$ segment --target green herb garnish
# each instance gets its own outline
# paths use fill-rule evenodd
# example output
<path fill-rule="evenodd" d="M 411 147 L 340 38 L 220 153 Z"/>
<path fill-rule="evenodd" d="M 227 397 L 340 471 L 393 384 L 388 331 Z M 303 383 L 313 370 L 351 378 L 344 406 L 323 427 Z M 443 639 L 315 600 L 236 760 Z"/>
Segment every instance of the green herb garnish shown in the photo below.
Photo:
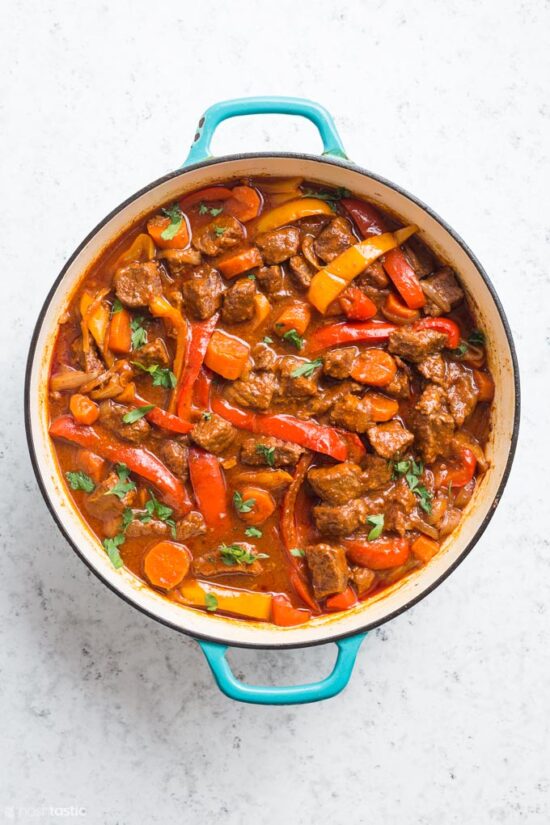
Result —
<path fill-rule="evenodd" d="M 427 514 L 431 514 L 432 510 L 432 502 L 433 494 L 423 485 L 417 485 L 414 490 L 415 495 L 419 498 L 419 504 L 422 510 L 424 510 Z"/>
<path fill-rule="evenodd" d="M 121 523 L 121 530 L 124 534 L 129 525 L 133 520 L 134 515 L 132 508 L 128 507 L 123 511 Z"/>
<path fill-rule="evenodd" d="M 256 275 L 253 273 L 251 273 L 247 275 L 247 277 L 248 279 L 254 281 L 256 280 Z"/>
<path fill-rule="evenodd" d="M 150 497 L 145 504 L 145 512 L 138 517 L 144 523 L 149 523 L 152 519 L 154 517 L 165 523 L 170 527 L 173 538 L 176 538 L 176 523 L 172 517 L 173 509 L 163 504 L 157 500 L 153 492 L 149 489 L 149 495 Z"/>
<path fill-rule="evenodd" d="M 251 565 L 258 559 L 268 558 L 268 555 L 263 553 L 257 554 L 250 551 L 249 549 L 238 544 L 230 544 L 232 545 L 221 544 L 218 549 L 224 563 L 228 566 L 232 566 L 240 564 L 244 564 Z"/>
<path fill-rule="evenodd" d="M 290 551 L 291 555 L 295 557 L 305 557 L 305 552 L 303 549 L 297 548 L 292 548 Z"/>
<path fill-rule="evenodd" d="M 227 230 L 227 227 L 223 227 L 217 226 L 214 228 L 215 236 L 219 238 L 223 236 Z"/>
<path fill-rule="evenodd" d="M 317 191 L 310 189 L 304 189 L 302 197 L 309 197 L 319 199 L 325 201 L 334 209 L 336 203 L 343 198 L 349 197 L 351 193 L 345 188 L 340 187 L 332 191 L 322 190 Z"/>
<path fill-rule="evenodd" d="M 366 520 L 368 524 L 372 527 L 368 535 L 368 541 L 372 541 L 376 539 L 380 536 L 383 531 L 384 527 L 384 514 L 369 515 Z"/>
<path fill-rule="evenodd" d="M 176 377 L 172 371 L 168 368 L 162 367 L 158 364 L 147 365 L 133 360 L 131 363 L 143 371 L 149 373 L 152 377 L 152 382 L 153 386 L 160 386 L 168 389 L 172 389 L 176 387 L 177 381 Z"/>
<path fill-rule="evenodd" d="M 204 202 L 201 202 L 199 206 L 199 214 L 203 215 L 205 214 L 209 214 L 214 217 L 216 217 L 223 212 L 223 207 L 218 208 L 212 207 L 207 206 Z"/>
<path fill-rule="evenodd" d="M 203 411 L 201 416 L 202 420 L 207 421 L 209 421 L 212 417 L 212 413 L 208 411 Z"/>
<path fill-rule="evenodd" d="M 261 538 L 263 534 L 262 531 L 255 527 L 251 526 L 252 527 L 248 527 L 245 531 L 245 535 L 248 537 L 255 538 Z"/>
<path fill-rule="evenodd" d="M 122 500 L 127 493 L 135 490 L 136 486 L 135 482 L 129 479 L 130 472 L 125 464 L 118 464 L 114 467 L 119 480 L 108 492 L 107 495 L 114 495 Z"/>
<path fill-rule="evenodd" d="M 283 334 L 282 338 L 286 341 L 293 344 L 298 350 L 302 349 L 304 345 L 304 339 L 297 333 L 296 329 L 292 328 Z"/>
<path fill-rule="evenodd" d="M 125 535 L 119 534 L 111 538 L 105 538 L 103 541 L 104 548 L 113 566 L 117 569 L 123 566 L 123 562 L 119 552 L 119 546 L 123 544 L 125 540 Z"/>
<path fill-rule="evenodd" d="M 72 472 L 70 471 L 65 473 L 66 478 L 72 490 L 81 490 L 87 493 L 91 493 L 95 489 L 95 485 L 92 479 L 85 473 L 81 471 L 76 471 Z"/>
<path fill-rule="evenodd" d="M 413 459 L 400 461 L 395 463 L 393 469 L 393 479 L 404 476 L 407 483 L 411 491 L 416 495 L 419 500 L 419 505 L 427 514 L 431 513 L 431 503 L 433 495 L 424 485 L 420 484 L 420 478 L 424 471 L 424 466 L 422 461 Z"/>
<path fill-rule="evenodd" d="M 275 461 L 275 447 L 269 447 L 260 443 L 256 443 L 256 452 L 264 458 L 266 462 L 269 466 L 274 467 Z"/>
<path fill-rule="evenodd" d="M 115 298 L 112 304 L 111 309 L 111 314 L 113 315 L 123 310 L 123 305 L 121 301 L 117 298 Z"/>
<path fill-rule="evenodd" d="M 205 606 L 207 611 L 211 612 L 215 612 L 218 607 L 218 601 L 215 595 L 210 592 L 205 592 Z"/>
<path fill-rule="evenodd" d="M 122 418 L 123 423 L 128 424 L 134 423 L 144 417 L 144 416 L 155 408 L 155 405 L 146 405 L 134 409 L 125 414 Z"/>
<path fill-rule="evenodd" d="M 468 345 L 466 342 L 462 341 L 459 346 L 450 350 L 451 354 L 457 357 L 461 357 L 467 353 L 468 349 Z"/>
<path fill-rule="evenodd" d="M 485 334 L 482 330 L 476 329 L 471 332 L 468 338 L 468 342 L 474 346 L 485 346 L 486 342 L 486 338 Z"/>
<path fill-rule="evenodd" d="M 170 207 L 162 209 L 162 213 L 170 219 L 170 223 L 161 233 L 161 238 L 164 240 L 172 240 L 176 235 L 180 229 L 184 220 L 184 215 L 179 204 L 174 204 Z"/>
<path fill-rule="evenodd" d="M 317 359 L 306 362 L 291 372 L 291 377 L 311 377 L 315 370 L 322 366 L 322 359 Z"/>
<path fill-rule="evenodd" d="M 138 349 L 142 346 L 147 343 L 147 330 L 142 325 L 144 320 L 143 316 L 137 316 L 131 320 L 131 341 L 132 349 Z"/>
<path fill-rule="evenodd" d="M 256 502 L 254 498 L 243 500 L 241 493 L 238 491 L 233 492 L 233 503 L 236 510 L 240 513 L 248 513 L 252 511 Z"/>
<path fill-rule="evenodd" d="M 262 340 L 263 343 L 268 345 L 273 343 L 273 339 L 268 336 L 264 336 L 264 337 Z"/>

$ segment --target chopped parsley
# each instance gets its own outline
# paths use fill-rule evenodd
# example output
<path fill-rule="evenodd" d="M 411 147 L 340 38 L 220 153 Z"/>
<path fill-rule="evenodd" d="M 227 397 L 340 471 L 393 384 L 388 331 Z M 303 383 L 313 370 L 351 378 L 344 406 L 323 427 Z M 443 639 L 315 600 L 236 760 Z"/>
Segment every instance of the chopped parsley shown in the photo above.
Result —
<path fill-rule="evenodd" d="M 215 595 L 210 592 L 205 592 L 205 606 L 207 611 L 211 612 L 215 612 L 218 607 L 218 601 Z"/>
<path fill-rule="evenodd" d="M 424 466 L 422 461 L 416 461 L 413 459 L 396 462 L 394 465 L 393 477 L 397 478 L 404 475 L 407 483 L 411 491 L 416 495 L 419 500 L 419 505 L 426 513 L 430 514 L 432 510 L 431 502 L 433 495 L 424 485 L 420 484 L 420 478 L 424 471 Z"/>
<path fill-rule="evenodd" d="M 459 346 L 450 350 L 451 354 L 457 357 L 461 357 L 467 353 L 468 349 L 468 345 L 466 342 L 462 341 Z"/>
<path fill-rule="evenodd" d="M 209 421 L 212 417 L 212 413 L 208 411 L 203 411 L 201 416 L 202 420 L 207 421 Z"/>
<path fill-rule="evenodd" d="M 223 207 L 215 208 L 217 207 L 211 207 L 207 206 L 204 202 L 201 202 L 199 206 L 199 211 L 198 209 L 200 215 L 210 214 L 212 217 L 216 217 L 223 212 Z"/>
<path fill-rule="evenodd" d="M 224 563 L 228 566 L 232 566 L 240 564 L 252 565 L 257 559 L 269 558 L 267 554 L 261 553 L 258 554 L 253 552 L 246 547 L 238 544 L 230 544 L 232 545 L 221 544 L 218 549 Z"/>
<path fill-rule="evenodd" d="M 251 273 L 247 275 L 247 278 L 253 281 L 257 280 L 256 279 L 256 275 L 253 273 Z"/>
<path fill-rule="evenodd" d="M 372 528 L 368 535 L 368 541 L 372 541 L 379 538 L 384 528 L 384 514 L 379 514 L 371 515 L 367 517 L 367 522 Z"/>
<path fill-rule="evenodd" d="M 117 483 L 108 491 L 107 495 L 114 495 L 122 500 L 127 493 L 135 490 L 136 486 L 135 482 L 129 479 L 130 472 L 126 465 L 122 463 L 115 465 L 115 471 L 119 479 Z"/>
<path fill-rule="evenodd" d="M 262 531 L 255 527 L 251 526 L 252 527 L 248 527 L 245 531 L 245 535 L 248 537 L 253 538 L 261 538 L 263 534 Z"/>
<path fill-rule="evenodd" d="M 173 509 L 163 504 L 157 500 L 153 492 L 149 489 L 149 495 L 150 497 L 145 504 L 145 512 L 138 517 L 142 523 L 149 523 L 152 519 L 154 517 L 165 523 L 170 527 L 173 538 L 176 538 L 176 523 L 172 517 L 173 513 Z"/>
<path fill-rule="evenodd" d="M 123 305 L 121 301 L 117 298 L 115 298 L 111 307 L 111 314 L 115 314 L 121 312 L 123 309 Z"/>
<path fill-rule="evenodd" d="M 133 519 L 133 512 L 132 508 L 128 507 L 123 511 L 121 526 L 121 532 L 125 532 L 127 528 Z"/>
<path fill-rule="evenodd" d="M 264 337 L 262 340 L 263 343 L 268 345 L 273 343 L 273 339 L 268 336 L 264 336 Z"/>
<path fill-rule="evenodd" d="M 237 511 L 244 514 L 248 513 L 252 511 L 256 502 L 254 498 L 243 500 L 241 493 L 238 491 L 233 492 L 233 503 Z"/>
<path fill-rule="evenodd" d="M 311 377 L 315 371 L 317 369 L 322 366 L 323 362 L 322 359 L 316 359 L 314 360 L 305 362 L 305 363 L 295 369 L 291 373 L 291 377 L 295 378 L 300 377 Z"/>
<path fill-rule="evenodd" d="M 293 344 L 298 350 L 302 349 L 304 345 L 304 339 L 297 333 L 296 329 L 292 328 L 283 334 L 282 338 L 289 343 Z"/>
<path fill-rule="evenodd" d="M 172 371 L 168 368 L 162 367 L 158 364 L 147 365 L 133 360 L 131 363 L 143 371 L 149 373 L 152 377 L 152 382 L 153 386 L 160 386 L 168 389 L 172 389 L 176 387 L 177 381 L 176 377 Z"/>
<path fill-rule="evenodd" d="M 95 488 L 95 484 L 89 475 L 81 471 L 76 471 L 72 472 L 70 471 L 65 473 L 66 478 L 72 490 L 81 490 L 87 493 L 91 493 Z"/>
<path fill-rule="evenodd" d="M 227 227 L 215 226 L 214 229 L 215 236 L 219 238 L 223 236 L 227 230 Z"/>
<path fill-rule="evenodd" d="M 123 562 L 119 552 L 119 546 L 123 544 L 125 540 L 125 536 L 122 534 L 118 534 L 111 538 L 105 538 L 103 541 L 104 548 L 111 562 L 116 570 L 123 566 Z"/>
<path fill-rule="evenodd" d="M 269 467 L 274 467 L 275 461 L 275 447 L 269 447 L 260 443 L 256 443 L 256 452 L 264 458 Z"/>
<path fill-rule="evenodd" d="M 292 556 L 302 558 L 300 557 L 305 557 L 305 552 L 303 549 L 297 548 L 291 548 L 290 552 Z"/>
<path fill-rule="evenodd" d="M 161 233 L 161 238 L 168 241 L 173 239 L 176 236 L 180 229 L 184 220 L 184 215 L 179 204 L 175 203 L 170 207 L 162 209 L 163 214 L 170 219 L 170 223 Z"/>
<path fill-rule="evenodd" d="M 333 210 L 338 201 L 351 195 L 350 191 L 342 187 L 339 187 L 332 191 L 326 190 L 319 190 L 319 191 L 308 189 L 303 190 L 302 197 L 309 197 L 319 199 L 327 202 Z"/>
<path fill-rule="evenodd" d="M 128 424 L 134 423 L 144 417 L 148 413 L 154 409 L 155 405 L 145 405 L 134 409 L 125 414 L 122 418 L 123 423 Z"/>
<path fill-rule="evenodd" d="M 147 330 L 142 325 L 144 320 L 143 316 L 137 316 L 131 320 L 131 339 L 132 349 L 137 349 L 147 343 Z"/>
<path fill-rule="evenodd" d="M 486 337 L 483 331 L 478 329 L 474 329 L 468 338 L 468 343 L 474 346 L 485 346 L 486 342 Z"/>

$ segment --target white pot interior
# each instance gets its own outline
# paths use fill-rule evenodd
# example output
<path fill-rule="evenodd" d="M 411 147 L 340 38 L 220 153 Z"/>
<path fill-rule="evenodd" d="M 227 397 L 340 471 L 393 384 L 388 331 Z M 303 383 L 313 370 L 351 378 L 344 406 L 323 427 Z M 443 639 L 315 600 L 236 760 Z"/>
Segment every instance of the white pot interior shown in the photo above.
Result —
<path fill-rule="evenodd" d="M 298 645 L 323 641 L 379 624 L 433 587 L 464 554 L 496 504 L 512 446 L 516 412 L 514 362 L 503 321 L 491 293 L 475 263 L 462 246 L 439 221 L 409 197 L 361 171 L 315 159 L 279 156 L 228 159 L 180 173 L 139 195 L 114 215 L 92 235 L 71 262 L 53 293 L 37 333 L 35 352 L 29 378 L 29 424 L 37 465 L 45 492 L 69 539 L 96 572 L 129 601 L 158 619 L 190 634 L 217 639 L 229 643 L 263 646 Z M 346 187 L 354 193 L 377 203 L 399 216 L 404 222 L 418 224 L 420 237 L 436 250 L 458 272 L 480 323 L 488 334 L 488 360 L 496 385 L 492 430 L 487 448 L 490 469 L 484 476 L 468 506 L 459 530 L 447 540 L 439 554 L 426 566 L 386 592 L 343 614 L 319 617 L 304 627 L 280 628 L 209 615 L 171 602 L 149 589 L 132 574 L 112 567 L 98 540 L 91 532 L 75 510 L 59 476 L 55 455 L 48 433 L 47 385 L 57 320 L 65 309 L 74 288 L 89 266 L 107 244 L 142 214 L 184 193 L 212 183 L 248 175 L 300 176 L 327 184 Z"/>

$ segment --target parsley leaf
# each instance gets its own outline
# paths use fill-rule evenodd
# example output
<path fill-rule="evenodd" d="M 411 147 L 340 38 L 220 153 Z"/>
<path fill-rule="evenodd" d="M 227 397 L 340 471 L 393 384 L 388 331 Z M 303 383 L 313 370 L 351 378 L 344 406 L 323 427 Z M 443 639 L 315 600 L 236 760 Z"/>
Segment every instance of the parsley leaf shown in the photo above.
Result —
<path fill-rule="evenodd" d="M 218 601 L 215 595 L 210 592 L 205 592 L 205 607 L 208 612 L 215 612 L 218 607 Z"/>
<path fill-rule="evenodd" d="M 170 207 L 162 209 L 163 214 L 170 219 L 170 223 L 161 233 L 161 238 L 164 240 L 172 240 L 176 235 L 180 229 L 184 220 L 184 215 L 179 204 L 174 204 Z"/>
<path fill-rule="evenodd" d="M 368 535 L 368 541 L 376 540 L 380 536 L 383 531 L 384 527 L 384 513 L 381 514 L 371 515 L 367 517 L 367 522 L 372 528 Z"/>
<path fill-rule="evenodd" d="M 137 349 L 147 343 L 147 330 L 142 325 L 144 320 L 143 316 L 137 316 L 131 320 L 131 331 L 132 329 L 131 339 L 132 349 Z"/>
<path fill-rule="evenodd" d="M 227 227 L 214 226 L 214 232 L 217 238 L 218 237 L 219 238 L 223 236 L 227 230 Z"/>
<path fill-rule="evenodd" d="M 136 361 L 132 361 L 131 363 L 143 371 L 149 373 L 152 377 L 152 382 L 153 386 L 160 386 L 169 389 L 175 388 L 177 381 L 176 377 L 170 369 L 162 367 L 158 364 L 146 365 Z"/>
<path fill-rule="evenodd" d="M 256 275 L 253 273 L 251 273 L 247 275 L 247 277 L 248 279 L 254 281 L 256 280 Z"/>
<path fill-rule="evenodd" d="M 248 537 L 257 538 L 261 538 L 263 534 L 262 531 L 255 527 L 251 526 L 252 527 L 248 527 L 245 531 L 245 535 Z"/>
<path fill-rule="evenodd" d="M 127 493 L 136 489 L 136 485 L 135 482 L 129 479 L 130 472 L 125 464 L 116 464 L 115 470 L 119 480 L 106 494 L 109 495 L 114 495 L 122 500 Z"/>
<path fill-rule="evenodd" d="M 72 490 L 81 490 L 87 493 L 91 493 L 95 489 L 95 485 L 92 479 L 85 473 L 81 471 L 70 472 L 70 471 L 65 473 L 66 478 Z"/>
<path fill-rule="evenodd" d="M 485 346 L 486 340 L 485 334 L 482 330 L 476 329 L 471 333 L 468 338 L 469 343 L 475 346 Z"/>
<path fill-rule="evenodd" d="M 423 485 L 417 485 L 414 491 L 415 495 L 419 498 L 419 504 L 422 510 L 424 510 L 427 514 L 431 514 L 432 510 L 432 503 L 433 494 Z"/>
<path fill-rule="evenodd" d="M 207 421 L 211 420 L 212 416 L 212 413 L 208 411 L 203 411 L 201 417 L 203 420 Z"/>
<path fill-rule="evenodd" d="M 119 534 L 111 538 L 105 538 L 103 541 L 104 548 L 113 566 L 117 569 L 123 566 L 123 562 L 118 549 L 120 545 L 124 543 L 125 539 L 124 535 Z"/>
<path fill-rule="evenodd" d="M 303 190 L 303 194 L 302 197 L 310 197 L 325 201 L 334 209 L 336 202 L 351 195 L 350 191 L 342 187 L 339 187 L 332 191 L 326 190 L 319 190 L 319 191 L 308 189 Z"/>
<path fill-rule="evenodd" d="M 211 216 L 216 217 L 223 212 L 223 207 L 216 208 L 214 207 L 209 207 L 202 201 L 199 206 L 199 211 L 198 209 L 200 215 L 210 214 Z"/>
<path fill-rule="evenodd" d="M 420 484 L 420 478 L 424 471 L 423 461 L 411 459 L 410 461 L 401 461 L 394 464 L 393 479 L 404 475 L 406 481 L 411 491 L 416 495 L 419 500 L 419 505 L 426 513 L 430 514 L 432 509 L 431 503 L 433 495 L 424 485 Z"/>
<path fill-rule="evenodd" d="M 256 443 L 256 452 L 261 455 L 269 466 L 273 467 L 275 462 L 275 447 L 269 447 L 260 443 Z"/>
<path fill-rule="evenodd" d="M 466 342 L 462 341 L 459 346 L 450 350 L 451 354 L 457 357 L 461 357 L 461 356 L 465 355 L 468 350 L 468 346 Z"/>
<path fill-rule="evenodd" d="M 125 414 L 122 418 L 123 423 L 128 424 L 134 423 L 139 420 L 152 410 L 154 409 L 155 405 L 146 405 L 134 409 Z"/>
<path fill-rule="evenodd" d="M 268 345 L 273 343 L 273 339 L 268 336 L 264 336 L 264 337 L 262 340 L 263 343 Z"/>
<path fill-rule="evenodd" d="M 121 531 L 124 533 L 129 525 L 133 519 L 133 512 L 132 508 L 128 507 L 123 511 L 121 525 Z"/>
<path fill-rule="evenodd" d="M 167 524 L 171 529 L 172 534 L 175 539 L 176 531 L 176 523 L 172 517 L 173 513 L 173 509 L 168 506 L 161 503 L 156 498 L 153 492 L 149 490 L 149 495 L 150 497 L 145 504 L 145 513 L 140 515 L 139 518 L 143 523 L 148 523 L 152 520 L 153 516 Z"/>
<path fill-rule="evenodd" d="M 302 350 L 304 343 L 304 339 L 297 333 L 296 329 L 292 328 L 283 334 L 282 338 L 286 341 L 293 344 L 298 350 Z"/>
<path fill-rule="evenodd" d="M 291 373 L 291 377 L 311 377 L 317 368 L 321 367 L 323 363 L 320 358 L 314 360 L 305 362 L 305 363 L 295 369 Z"/>
<path fill-rule="evenodd" d="M 252 511 L 256 502 L 254 498 L 243 500 L 241 493 L 238 491 L 233 492 L 233 503 L 236 510 L 240 513 L 248 513 Z"/>
<path fill-rule="evenodd" d="M 299 548 L 292 548 L 290 551 L 291 555 L 295 557 L 305 557 L 305 551 Z"/>
<path fill-rule="evenodd" d="M 111 307 L 111 314 L 113 315 L 123 310 L 123 305 L 121 301 L 117 298 L 115 298 Z"/>
<path fill-rule="evenodd" d="M 267 554 L 260 553 L 258 554 L 253 552 L 246 547 L 238 544 L 230 544 L 232 545 L 221 544 L 218 549 L 224 563 L 228 566 L 232 566 L 240 564 L 252 565 L 257 559 L 269 558 Z"/>

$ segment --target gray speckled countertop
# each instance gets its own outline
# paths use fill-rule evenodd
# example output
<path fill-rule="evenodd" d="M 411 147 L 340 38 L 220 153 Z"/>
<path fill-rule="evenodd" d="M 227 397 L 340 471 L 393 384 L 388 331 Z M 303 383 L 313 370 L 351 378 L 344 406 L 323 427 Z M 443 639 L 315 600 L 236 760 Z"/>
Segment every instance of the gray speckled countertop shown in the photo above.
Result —
<path fill-rule="evenodd" d="M 62 2 L 24 0 L 4 7 L 0 49 L 3 221 L 0 239 L 2 278 L 0 459 L 2 470 L 0 509 L 2 610 L 0 820 L 57 822 L 62 814 L 48 806 L 85 808 L 80 818 L 93 825 L 179 822 L 327 824 L 404 823 L 415 825 L 545 825 L 549 822 L 550 572 L 547 485 L 549 242 L 550 51 L 548 47 L 549 9 L 545 2 L 341 2 L 337 0 L 214 3 Z M 524 404 L 521 439 L 512 477 L 497 513 L 478 547 L 446 582 L 422 603 L 368 638 L 347 692 L 324 705 L 276 709 L 238 705 L 220 695 L 194 642 L 152 622 L 122 602 L 89 573 L 61 537 L 40 497 L 28 458 L 22 420 L 23 371 L 31 331 L 43 299 L 68 254 L 114 204 L 183 160 L 198 116 L 206 105 L 223 98 L 259 93 L 303 95 L 321 101 L 333 112 L 350 157 L 416 193 L 457 228 L 491 273 L 510 318 L 522 365 Z M 270 117 L 224 124 L 215 140 L 215 151 L 287 149 L 318 150 L 320 143 L 311 125 L 289 119 Z M 232 663 L 252 681 L 281 683 L 315 678 L 329 669 L 334 650 L 317 648 L 303 652 L 231 654 Z"/>

